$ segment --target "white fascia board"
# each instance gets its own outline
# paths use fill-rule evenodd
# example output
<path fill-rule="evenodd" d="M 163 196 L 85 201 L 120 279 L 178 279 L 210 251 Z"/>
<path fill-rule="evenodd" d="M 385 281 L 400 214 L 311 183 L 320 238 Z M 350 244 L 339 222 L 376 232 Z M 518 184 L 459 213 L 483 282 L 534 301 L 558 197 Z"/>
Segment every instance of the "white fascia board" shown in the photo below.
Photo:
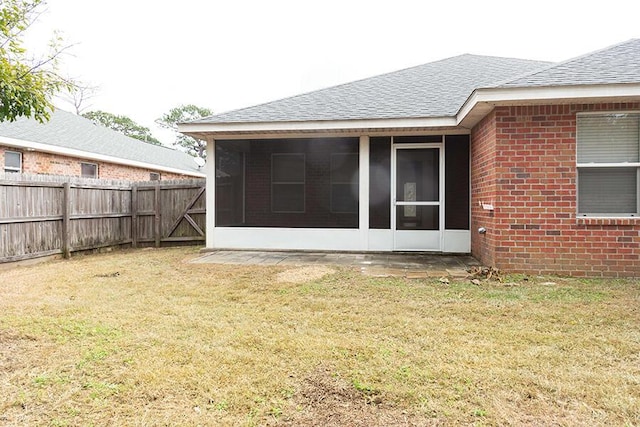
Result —
<path fill-rule="evenodd" d="M 640 98 L 640 84 L 616 84 L 534 87 L 481 88 L 473 91 L 455 116 L 446 117 L 344 120 L 324 121 L 268 122 L 187 123 L 178 124 L 178 132 L 200 136 L 219 133 L 226 138 L 236 133 L 245 137 L 249 135 L 304 132 L 315 133 L 336 133 L 344 131 L 399 129 L 434 128 L 447 129 L 470 129 L 496 105 L 516 105 L 522 103 L 564 102 L 562 103 L 577 102 L 608 101 L 619 102 L 631 98 Z"/>
<path fill-rule="evenodd" d="M 111 156 L 94 153 L 63 147 L 36 142 L 5 137 L 0 136 L 0 145 L 29 150 L 61 155 L 83 159 L 98 161 L 154 170 L 198 177 L 206 177 L 206 173 L 188 171 L 176 168 L 168 167 L 155 164 L 119 158 Z"/>
<path fill-rule="evenodd" d="M 250 122 L 228 123 L 184 123 L 178 125 L 178 131 L 182 133 L 197 133 L 234 132 L 253 133 L 287 131 L 330 131 L 368 129 L 403 128 L 455 127 L 457 122 L 455 117 L 438 117 L 434 118 L 411 118 L 389 119 L 355 120 L 317 121 L 293 122 Z"/>
<path fill-rule="evenodd" d="M 640 97 L 640 84 L 608 84 L 602 85 L 558 86 L 554 87 L 498 88 L 487 88 L 475 90 L 469 97 L 458 113 L 456 123 L 460 125 L 480 104 L 499 105 L 510 105 L 517 102 L 532 102 L 539 103 L 545 101 L 564 101 L 568 102 L 602 100 L 619 100 L 619 99 Z"/>

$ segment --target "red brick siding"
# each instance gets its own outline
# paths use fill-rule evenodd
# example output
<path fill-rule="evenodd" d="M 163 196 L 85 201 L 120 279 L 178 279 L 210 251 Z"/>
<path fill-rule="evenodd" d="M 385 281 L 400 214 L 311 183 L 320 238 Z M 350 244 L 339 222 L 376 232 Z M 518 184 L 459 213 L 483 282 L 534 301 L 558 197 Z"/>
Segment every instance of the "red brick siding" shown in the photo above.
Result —
<path fill-rule="evenodd" d="M 472 253 L 483 262 L 505 270 L 532 273 L 555 273 L 579 276 L 640 276 L 640 219 L 606 220 L 576 218 L 576 113 L 583 111 L 615 111 L 640 110 L 640 103 L 594 104 L 511 107 L 498 107 L 472 130 Z M 477 203 L 492 195 L 495 208 L 493 215 L 482 211 Z M 484 226 L 489 230 L 485 236 L 477 234 L 477 226 Z"/>
<path fill-rule="evenodd" d="M 23 173 L 32 174 L 65 175 L 64 176 L 81 176 L 81 163 L 92 163 L 98 165 L 98 178 L 103 179 L 113 179 L 137 181 L 149 181 L 151 172 L 161 173 L 161 180 L 185 179 L 194 177 L 184 175 L 117 164 L 83 159 L 40 152 L 23 150 L 4 146 L 0 146 L 0 167 L 4 168 L 4 151 L 17 151 L 22 152 Z"/>
<path fill-rule="evenodd" d="M 482 209 L 481 203 L 491 204 L 495 202 L 496 194 L 496 135 L 495 112 L 492 112 L 475 127 L 472 135 L 471 150 L 471 212 L 472 252 L 484 265 L 496 265 L 495 250 L 497 244 L 494 223 L 494 212 Z M 484 227 L 488 230 L 486 234 L 478 235 L 479 227 Z"/>

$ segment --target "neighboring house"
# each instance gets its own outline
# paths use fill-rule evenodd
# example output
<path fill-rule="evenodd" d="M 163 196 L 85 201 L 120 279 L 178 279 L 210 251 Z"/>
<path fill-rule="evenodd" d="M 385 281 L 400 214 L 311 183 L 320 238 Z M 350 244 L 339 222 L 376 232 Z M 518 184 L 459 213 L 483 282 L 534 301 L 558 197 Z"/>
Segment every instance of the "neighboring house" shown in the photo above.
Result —
<path fill-rule="evenodd" d="M 139 181 L 204 177 L 204 173 L 200 170 L 192 157 L 185 153 L 165 147 L 153 145 L 129 137 L 100 125 L 96 125 L 89 119 L 61 110 L 57 110 L 51 114 L 51 120 L 42 124 L 31 118 L 19 118 L 14 122 L 0 122 L 0 163 L 5 173 L 16 172 L 22 173 L 79 176 L 91 178 L 133 180 Z"/>
<path fill-rule="evenodd" d="M 220 114 L 180 125 L 179 131 L 208 141 L 207 247 L 372 251 L 430 251 L 448 253 L 471 253 L 483 263 L 510 271 L 580 275 L 640 276 L 640 40 L 632 40 L 558 64 L 482 56 L 464 55 L 236 111 Z M 227 174 L 216 182 L 214 167 Z"/>

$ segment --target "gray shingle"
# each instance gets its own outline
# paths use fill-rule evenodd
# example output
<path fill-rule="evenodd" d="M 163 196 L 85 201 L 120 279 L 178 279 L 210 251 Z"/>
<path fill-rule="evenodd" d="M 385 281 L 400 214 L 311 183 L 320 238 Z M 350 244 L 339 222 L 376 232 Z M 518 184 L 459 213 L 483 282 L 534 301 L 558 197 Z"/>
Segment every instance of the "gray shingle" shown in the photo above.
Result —
<path fill-rule="evenodd" d="M 528 87 L 601 84 L 634 83 L 640 83 L 640 39 L 634 39 L 560 63 L 548 67 L 501 84 L 497 87 Z"/>
<path fill-rule="evenodd" d="M 33 119 L 21 117 L 14 122 L 0 122 L 0 136 L 52 145 L 64 148 L 72 149 L 134 161 L 144 162 L 164 167 L 176 168 L 189 173 L 199 172 L 192 156 L 180 151 L 161 146 L 152 145 L 129 137 L 100 125 L 96 125 L 89 119 L 61 110 L 56 110 L 51 116 L 50 121 L 42 124 Z"/>
<path fill-rule="evenodd" d="M 546 62 L 466 54 L 398 71 L 263 104 L 220 114 L 197 120 L 192 123 L 222 123 L 267 122 L 347 120 L 443 117 L 456 115 L 455 114 L 475 88 L 493 85 L 548 65 Z"/>

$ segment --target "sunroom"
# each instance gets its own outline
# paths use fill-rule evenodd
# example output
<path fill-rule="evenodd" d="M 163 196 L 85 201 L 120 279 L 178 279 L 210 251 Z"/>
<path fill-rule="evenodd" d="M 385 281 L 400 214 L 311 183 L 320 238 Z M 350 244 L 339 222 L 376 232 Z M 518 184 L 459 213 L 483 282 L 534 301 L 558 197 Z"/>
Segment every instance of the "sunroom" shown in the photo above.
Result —
<path fill-rule="evenodd" d="M 455 57 L 312 92 L 195 120 L 178 126 L 181 132 L 207 142 L 207 248 L 363 251 L 426 251 L 446 253 L 469 253 L 471 249 L 470 216 L 470 129 L 492 109 L 488 104 L 477 110 L 474 102 L 466 103 L 476 88 L 486 87 L 547 65 L 543 62 L 471 55 Z"/>
<path fill-rule="evenodd" d="M 313 136 L 293 138 L 219 139 L 209 141 L 207 165 L 215 165 L 215 174 L 209 169 L 207 248 L 366 251 L 427 251 L 451 253 L 470 253 L 469 134 L 403 134 L 382 136 Z"/>

